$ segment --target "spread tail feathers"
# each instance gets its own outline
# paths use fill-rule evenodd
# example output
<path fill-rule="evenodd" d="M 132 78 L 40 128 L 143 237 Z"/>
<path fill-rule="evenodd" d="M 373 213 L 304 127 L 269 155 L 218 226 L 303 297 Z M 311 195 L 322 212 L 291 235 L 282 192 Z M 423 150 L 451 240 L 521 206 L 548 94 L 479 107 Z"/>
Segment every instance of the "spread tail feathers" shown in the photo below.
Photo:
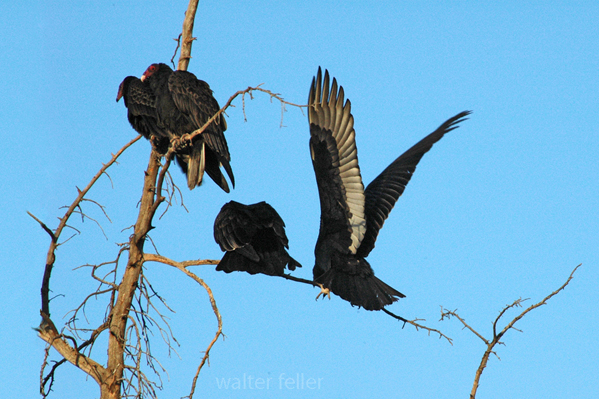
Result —
<path fill-rule="evenodd" d="M 362 307 L 367 310 L 380 310 L 405 296 L 373 275 L 367 275 L 349 274 L 337 270 L 331 269 L 315 280 L 326 288 L 329 288 L 333 293 L 348 301 L 354 306 Z"/>

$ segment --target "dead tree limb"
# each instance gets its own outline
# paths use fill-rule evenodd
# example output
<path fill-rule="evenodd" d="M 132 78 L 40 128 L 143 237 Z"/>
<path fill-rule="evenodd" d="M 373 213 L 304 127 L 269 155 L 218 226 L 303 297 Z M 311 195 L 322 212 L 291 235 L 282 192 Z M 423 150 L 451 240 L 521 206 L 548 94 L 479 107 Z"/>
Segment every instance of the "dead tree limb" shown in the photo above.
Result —
<path fill-rule="evenodd" d="M 392 317 L 404 323 L 404 324 L 409 324 L 415 327 L 417 331 L 420 329 L 427 330 L 430 337 L 430 333 L 438 334 L 440 338 L 445 338 L 452 346 L 453 344 L 452 339 L 444 334 L 440 331 L 417 323 L 422 319 L 417 319 L 409 320 L 401 316 L 397 315 L 383 307 L 382 311 Z M 314 281 L 300 278 L 293 276 L 289 274 L 285 274 L 278 276 L 289 280 L 310 285 L 316 287 L 322 286 Z"/>
<path fill-rule="evenodd" d="M 252 92 L 257 91 L 262 92 L 279 101 L 282 107 L 285 105 L 289 105 L 300 108 L 307 107 L 307 105 L 301 105 L 289 102 L 283 99 L 283 98 L 279 93 L 275 93 L 269 90 L 261 88 L 261 84 L 254 87 L 249 87 L 244 90 L 240 90 L 232 95 L 221 109 L 216 113 L 200 128 L 188 134 L 172 139 L 170 148 L 166 155 L 165 155 L 167 159 L 171 159 L 174 153 L 180 150 L 187 145 L 189 145 L 195 137 L 203 133 L 208 127 L 212 123 L 231 106 L 233 100 L 242 95 L 242 101 L 244 101 L 246 93 L 252 97 Z M 244 119 L 245 117 L 245 105 L 243 105 Z"/>
<path fill-rule="evenodd" d="M 121 397 L 121 386 L 125 363 L 124 354 L 126 343 L 126 337 L 127 321 L 143 265 L 143 250 L 146 236 L 152 227 L 151 223 L 157 208 L 154 204 L 163 200 L 162 196 L 156 197 L 156 182 L 160 167 L 160 155 L 153 148 L 145 175 L 139 214 L 134 229 L 129 241 L 129 256 L 126 268 L 119 287 L 116 302 L 109 316 L 110 330 L 107 369 L 110 377 L 102 386 L 103 399 L 113 398 L 117 399 Z"/>
<path fill-rule="evenodd" d="M 483 341 L 487 346 L 475 375 L 473 385 L 470 396 L 471 399 L 475 399 L 480 379 L 489 359 L 491 353 L 496 354 L 493 350 L 496 345 L 503 342 L 500 341 L 507 331 L 511 329 L 516 329 L 514 326 L 516 322 L 523 318 L 527 314 L 534 309 L 546 304 L 549 299 L 556 295 L 568 285 L 573 278 L 574 274 L 581 265 L 581 263 L 573 269 L 566 282 L 539 302 L 530 306 L 522 312 L 511 321 L 498 333 L 497 330 L 497 324 L 509 308 L 520 307 L 525 300 L 518 299 L 511 304 L 503 308 L 493 323 L 493 338 L 489 340 L 485 338 L 468 324 L 463 318 L 458 315 L 456 311 L 450 311 L 446 309 L 442 309 L 441 319 L 455 317 L 463 324 L 464 328 L 467 328 Z"/>
<path fill-rule="evenodd" d="M 175 261 L 159 255 L 149 254 L 145 254 L 145 261 L 151 261 L 158 262 L 172 266 L 180 270 L 199 284 L 207 291 L 213 311 L 217 319 L 218 327 L 216 334 L 204 352 L 204 355 L 198 367 L 195 375 L 192 381 L 192 386 L 190 392 L 187 398 L 192 399 L 195 391 L 197 380 L 201 370 L 207 361 L 209 361 L 209 352 L 220 336 L 225 336 L 222 332 L 222 319 L 211 289 L 203 280 L 195 274 L 186 269 L 188 266 L 201 265 L 211 265 L 218 264 L 219 261 L 211 260 L 204 260 L 180 262 Z"/>
<path fill-rule="evenodd" d="M 51 243 L 47 253 L 46 264 L 42 283 L 41 296 L 41 311 L 48 319 L 50 316 L 49 301 L 49 296 L 50 288 L 49 288 L 51 273 L 56 259 L 55 252 L 59 245 L 58 240 L 70 217 L 81 202 L 87 193 L 95 183 L 106 171 L 110 166 L 114 164 L 120 155 L 133 144 L 141 138 L 140 134 L 138 136 L 122 147 L 117 153 L 113 155 L 110 161 L 102 166 L 102 167 L 91 180 L 87 186 L 82 190 L 78 190 L 78 196 L 69 207 L 65 214 L 60 220 L 59 224 L 54 233 L 43 223 L 29 212 L 27 213 L 38 222 L 41 226 L 51 237 Z M 42 317 L 40 328 L 43 329 L 46 318 Z"/>
<path fill-rule="evenodd" d="M 82 370 L 89 375 L 101 386 L 106 379 L 108 373 L 104 367 L 81 353 L 75 342 L 69 343 L 62 334 L 58 331 L 50 317 L 50 278 L 56 259 L 56 250 L 60 244 L 58 240 L 69 219 L 91 188 L 102 175 L 106 173 L 107 169 L 114 164 L 121 154 L 142 136 L 137 136 L 114 154 L 109 162 L 104 164 L 83 190 L 78 190 L 78 195 L 60 220 L 57 228 L 53 231 L 37 218 L 28 212 L 50 236 L 51 240 L 47 255 L 41 290 L 41 308 L 40 312 L 42 319 L 38 331 L 39 336 L 62 355 L 64 359 Z M 45 384 L 48 380 L 44 379 L 42 374 L 40 389 L 42 395 L 46 396 Z M 41 369 L 43 374 L 44 364 Z"/>
<path fill-rule="evenodd" d="M 59 333 L 51 319 L 42 313 L 42 317 L 44 320 L 44 329 L 38 329 L 39 336 L 62 355 L 66 360 L 80 369 L 90 376 L 101 386 L 107 377 L 107 371 L 103 366 L 81 353 L 71 338 L 71 343 L 67 342 L 67 337 Z M 42 383 L 40 387 L 40 393 L 44 396 L 47 394 Z"/>
<path fill-rule="evenodd" d="M 193 31 L 196 12 L 197 12 L 198 0 L 190 0 L 186 13 L 182 29 L 181 42 L 181 51 L 177 69 L 180 70 L 187 70 L 191 57 L 191 52 L 192 44 L 195 39 L 193 36 Z"/>

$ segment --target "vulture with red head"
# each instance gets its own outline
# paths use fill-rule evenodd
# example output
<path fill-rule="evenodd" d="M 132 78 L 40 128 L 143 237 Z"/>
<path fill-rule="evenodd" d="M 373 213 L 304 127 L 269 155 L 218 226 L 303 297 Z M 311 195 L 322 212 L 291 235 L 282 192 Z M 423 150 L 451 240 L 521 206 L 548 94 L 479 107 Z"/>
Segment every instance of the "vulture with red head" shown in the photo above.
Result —
<path fill-rule="evenodd" d="M 464 111 L 451 118 L 395 160 L 364 189 L 359 167 L 350 100 L 344 101 L 344 92 L 334 78 L 331 85 L 327 70 L 323 81 L 320 67 L 317 76 L 313 79 L 309 93 L 308 112 L 310 131 L 310 150 L 320 198 L 321 214 L 320 230 L 315 249 L 314 281 L 321 285 L 323 295 L 332 292 L 353 305 L 369 310 L 379 310 L 405 296 L 376 277 L 366 258 L 374 247 L 378 234 L 395 203 L 404 190 L 424 154 L 447 133 L 458 127 L 471 111 Z"/>
<path fill-rule="evenodd" d="M 128 77 L 121 83 L 117 100 L 124 96 L 128 112 L 128 117 L 133 128 L 147 138 L 154 137 L 160 140 L 159 150 L 166 152 L 169 144 L 164 141 L 190 134 L 199 129 L 221 109 L 207 83 L 196 78 L 195 74 L 185 71 L 173 71 L 167 64 L 157 63 L 149 66 L 140 79 Z M 220 168 L 224 168 L 234 188 L 235 184 L 233 174 L 230 164 L 230 155 L 224 132 L 228 126 L 222 113 L 210 124 L 204 132 L 193 138 L 192 143 L 177 150 L 175 154 L 177 162 L 187 177 L 188 188 L 192 189 L 201 184 L 205 171 L 224 192 L 230 192 L 229 185 Z"/>

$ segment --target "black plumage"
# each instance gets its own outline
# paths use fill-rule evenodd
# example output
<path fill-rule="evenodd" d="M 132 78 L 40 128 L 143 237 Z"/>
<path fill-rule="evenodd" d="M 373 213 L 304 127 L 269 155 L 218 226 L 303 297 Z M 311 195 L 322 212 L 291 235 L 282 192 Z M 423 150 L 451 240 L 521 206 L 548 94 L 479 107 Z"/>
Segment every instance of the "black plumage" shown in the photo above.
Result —
<path fill-rule="evenodd" d="M 155 97 L 155 104 L 157 124 L 159 128 L 165 130 L 172 137 L 179 137 L 193 132 L 201 127 L 221 109 L 214 97 L 208 83 L 198 79 L 192 73 L 185 71 L 173 71 L 167 64 L 151 64 L 140 79 L 150 87 Z M 176 152 L 177 160 L 187 177 L 188 186 L 191 190 L 202 183 L 204 171 L 226 192 L 230 192 L 228 183 L 220 169 L 220 165 L 225 169 L 234 188 L 234 178 L 230 163 L 230 155 L 224 133 L 227 127 L 225 117 L 221 114 L 208 127 L 203 133 L 195 137 L 192 144 L 181 150 Z"/>
<path fill-rule="evenodd" d="M 155 104 L 155 97 L 153 91 L 146 82 L 142 82 L 139 78 L 132 76 L 128 76 L 120 84 L 116 100 L 118 102 L 122 97 L 128 110 L 127 115 L 129 122 L 133 128 L 147 139 L 153 141 L 158 151 L 164 154 L 168 149 L 170 138 L 168 132 L 158 126 Z"/>
<path fill-rule="evenodd" d="M 317 76 L 313 79 L 309 96 L 310 150 L 320 198 L 321 212 L 320 230 L 315 250 L 314 280 L 322 286 L 324 292 L 329 290 L 356 306 L 369 310 L 378 310 L 405 296 L 374 276 L 371 266 L 365 259 L 374 247 L 378 234 L 395 203 L 404 190 L 423 155 L 448 132 L 458 127 L 457 124 L 463 121 L 470 111 L 463 112 L 449 119 L 434 132 L 427 136 L 399 157 L 364 189 L 358 163 L 350 100 L 344 101 L 343 87 L 338 87 L 335 78 L 330 86 L 328 70 L 323 81 L 320 67 Z"/>
<path fill-rule="evenodd" d="M 214 228 L 214 239 L 226 253 L 215 270 L 228 272 L 245 271 L 251 274 L 260 273 L 273 276 L 280 276 L 284 274 L 284 269 L 294 270 L 301 265 L 288 254 L 288 239 L 285 233 L 285 224 L 274 208 L 265 202 L 247 205 L 232 201 L 223 206 L 215 221 Z"/>

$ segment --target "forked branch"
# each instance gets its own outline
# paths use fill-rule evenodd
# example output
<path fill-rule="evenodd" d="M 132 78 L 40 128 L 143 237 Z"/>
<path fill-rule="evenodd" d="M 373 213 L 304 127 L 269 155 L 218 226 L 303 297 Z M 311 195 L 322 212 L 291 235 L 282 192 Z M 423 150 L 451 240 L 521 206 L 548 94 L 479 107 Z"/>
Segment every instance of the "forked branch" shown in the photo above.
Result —
<path fill-rule="evenodd" d="M 59 333 L 51 319 L 41 312 L 42 319 L 44 319 L 44 329 L 38 329 L 39 336 L 51 346 L 55 348 L 67 361 L 79 368 L 94 379 L 100 386 L 106 378 L 107 371 L 103 366 L 81 353 L 78 348 L 73 339 L 71 339 L 71 343 L 67 342 L 67 337 Z M 45 387 L 45 383 L 49 380 L 44 378 L 42 372 L 40 384 L 40 393 L 45 397 L 47 393 Z M 44 369 L 45 363 L 41 369 Z M 51 373 L 54 374 L 54 368 Z"/>
<path fill-rule="evenodd" d="M 41 308 L 42 313 L 50 318 L 49 299 L 50 286 L 49 286 L 51 274 L 55 261 L 55 252 L 58 245 L 58 240 L 69 219 L 91 188 L 101 176 L 105 173 L 108 168 L 114 164 L 121 154 L 133 144 L 141 138 L 140 134 L 138 136 L 125 145 L 115 154 L 111 158 L 108 163 L 104 164 L 83 190 L 78 190 L 78 195 L 60 220 L 59 224 L 54 233 L 43 223 L 37 218 L 28 212 L 29 215 L 34 218 L 51 237 L 51 243 L 47 253 L 46 264 L 42 283 L 41 296 L 42 301 Z M 42 330 L 46 319 L 43 317 L 40 327 Z"/>
<path fill-rule="evenodd" d="M 513 325 L 531 311 L 547 303 L 547 301 L 564 289 L 570 282 L 573 278 L 574 274 L 581 265 L 580 263 L 573 270 L 564 284 L 543 299 L 539 302 L 528 307 L 507 324 L 498 334 L 497 329 L 497 325 L 499 321 L 505 314 L 508 309 L 515 307 L 521 307 L 524 300 L 518 299 L 511 304 L 503 308 L 493 323 L 493 338 L 489 340 L 485 338 L 468 324 L 463 318 L 458 315 L 456 311 L 450 311 L 446 309 L 442 309 L 441 319 L 455 317 L 463 324 L 464 328 L 467 328 L 483 341 L 487 346 L 475 375 L 473 386 L 470 396 L 471 399 L 475 399 L 480 379 L 489 359 L 491 353 L 496 354 L 493 350 L 497 344 L 502 343 L 500 340 L 509 329 L 516 329 Z"/>

